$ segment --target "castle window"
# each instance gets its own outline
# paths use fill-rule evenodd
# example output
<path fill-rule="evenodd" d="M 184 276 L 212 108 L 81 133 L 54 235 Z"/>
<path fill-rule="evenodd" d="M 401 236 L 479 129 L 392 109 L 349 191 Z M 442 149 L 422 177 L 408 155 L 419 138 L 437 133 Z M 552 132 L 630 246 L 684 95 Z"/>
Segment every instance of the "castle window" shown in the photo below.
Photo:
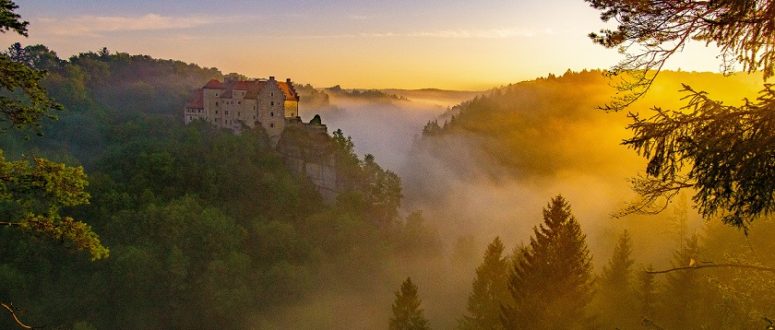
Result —
<path fill-rule="evenodd" d="M 270 123 L 270 128 L 274 128 L 274 124 L 272 123 Z"/>
<path fill-rule="evenodd" d="M 228 115 L 229 114 L 228 109 L 226 112 L 225 110 L 225 115 Z"/>
<path fill-rule="evenodd" d="M 253 109 L 254 110 L 256 110 L 256 106 L 254 104 Z"/>
<path fill-rule="evenodd" d="M 272 112 L 270 112 L 270 116 L 272 116 L 273 118 L 274 113 Z"/>
<path fill-rule="evenodd" d="M 215 96 L 218 96 L 218 93 L 216 93 Z"/>
<path fill-rule="evenodd" d="M 238 110 L 237 116 L 238 115 L 239 118 L 241 116 L 241 114 Z"/>
<path fill-rule="evenodd" d="M 270 104 L 272 106 L 274 106 L 274 101 L 271 101 Z"/>
<path fill-rule="evenodd" d="M 241 101 L 238 101 L 238 104 L 241 104 Z"/>
<path fill-rule="evenodd" d="M 217 111 L 216 109 L 215 114 L 218 114 L 218 110 Z"/>
<path fill-rule="evenodd" d="M 220 104 L 217 102 L 215 102 L 215 105 L 218 106 Z"/>

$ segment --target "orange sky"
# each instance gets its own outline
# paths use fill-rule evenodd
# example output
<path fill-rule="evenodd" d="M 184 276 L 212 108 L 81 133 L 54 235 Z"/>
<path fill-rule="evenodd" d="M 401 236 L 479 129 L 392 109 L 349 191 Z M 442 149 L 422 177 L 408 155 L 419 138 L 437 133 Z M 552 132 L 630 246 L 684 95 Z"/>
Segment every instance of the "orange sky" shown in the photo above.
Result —
<path fill-rule="evenodd" d="M 64 58 L 78 53 L 107 47 L 111 50 L 181 60 L 254 77 L 278 76 L 323 87 L 338 84 L 348 88 L 411 88 L 482 89 L 533 78 L 551 73 L 560 74 L 569 69 L 608 68 L 622 56 L 616 52 L 592 44 L 585 35 L 604 27 L 596 11 L 580 0 L 510 1 L 490 0 L 474 2 L 451 0 L 443 3 L 427 0 L 385 2 L 345 0 L 322 2 L 299 0 L 271 1 L 251 1 L 233 0 L 214 3 L 206 1 L 73 1 L 42 0 L 33 2 L 18 1 L 20 15 L 30 22 L 30 38 L 24 39 L 9 33 L 0 36 L 2 43 L 45 44 Z M 671 61 L 668 68 L 703 71 L 716 71 L 719 65 L 712 52 L 700 46 L 692 46 Z"/>

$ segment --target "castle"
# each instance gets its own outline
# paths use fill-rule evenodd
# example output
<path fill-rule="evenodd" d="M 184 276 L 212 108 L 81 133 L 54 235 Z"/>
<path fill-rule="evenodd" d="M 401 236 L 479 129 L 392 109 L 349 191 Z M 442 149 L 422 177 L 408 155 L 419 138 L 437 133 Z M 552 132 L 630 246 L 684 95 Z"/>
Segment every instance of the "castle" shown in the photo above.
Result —
<path fill-rule="evenodd" d="M 298 121 L 298 107 L 299 97 L 289 78 L 284 82 L 276 81 L 274 76 L 267 79 L 260 79 L 243 81 L 231 80 L 220 81 L 215 79 L 209 81 L 202 88 L 195 91 L 193 98 L 185 107 L 184 114 L 184 120 L 186 124 L 200 119 L 222 128 L 226 128 L 238 133 L 245 127 L 254 128 L 258 123 L 263 127 L 273 145 L 277 145 L 286 125 L 287 121 Z"/>
<path fill-rule="evenodd" d="M 197 120 L 203 120 L 217 127 L 229 129 L 238 134 L 244 129 L 251 129 L 260 125 L 267 134 L 271 144 L 282 157 L 289 170 L 298 175 L 305 175 L 327 201 L 333 201 L 342 189 L 343 183 L 338 180 L 333 152 L 332 141 L 327 131 L 327 127 L 320 122 L 319 115 L 309 123 L 302 123 L 298 110 L 299 97 L 290 79 L 282 83 L 270 75 L 269 79 L 261 79 L 242 81 L 228 79 L 223 82 L 215 79 L 209 81 L 200 89 L 195 90 L 192 98 L 184 107 L 184 119 L 185 125 Z"/>

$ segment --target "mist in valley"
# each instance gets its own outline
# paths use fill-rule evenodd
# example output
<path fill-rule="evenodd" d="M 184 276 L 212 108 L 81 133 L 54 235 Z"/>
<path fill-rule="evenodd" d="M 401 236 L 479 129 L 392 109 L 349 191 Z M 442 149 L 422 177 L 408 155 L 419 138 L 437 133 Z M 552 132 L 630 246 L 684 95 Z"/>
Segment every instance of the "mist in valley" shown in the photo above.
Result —
<path fill-rule="evenodd" d="M 772 161 L 772 86 L 761 83 L 772 71 L 724 74 L 662 70 L 644 93 L 620 112 L 600 110 L 622 96 L 624 78 L 599 69 L 550 74 L 485 90 L 369 89 L 317 86 L 281 79 L 248 76 L 176 60 L 167 60 L 103 48 L 62 57 L 45 45 L 15 43 L 0 55 L 7 82 L 0 91 L 1 117 L 9 123 L 0 136 L 0 328 L 113 329 L 583 329 L 734 329 L 773 328 L 775 315 L 773 236 L 772 198 L 749 194 L 734 183 L 709 195 L 743 197 L 743 208 L 709 211 L 703 192 L 683 181 L 690 168 L 653 156 L 678 144 L 711 159 L 742 151 L 741 158 L 710 163 L 705 170 L 722 172 L 737 165 L 765 164 L 746 177 L 771 195 Z M 743 109 L 742 117 L 703 128 L 714 144 L 682 138 L 641 145 L 626 140 L 653 127 L 634 120 L 660 114 L 683 118 L 698 109 L 721 112 Z M 328 39 L 343 43 L 374 38 L 386 41 L 500 42 L 515 35 L 514 29 L 498 30 L 292 36 L 309 44 Z M 155 14 L 143 17 L 162 27 L 133 26 L 134 32 L 201 28 L 209 23 L 194 16 L 190 26 Z M 661 195 L 640 209 L 646 191 L 665 188 L 637 181 L 644 172 L 682 188 L 668 199 Z M 27 37 L 26 23 L 3 22 L 0 32 Z M 0 12 L 9 22 L 20 20 L 15 3 L 6 1 Z M 748 136 L 749 140 L 726 146 L 723 137 Z M 374 17 L 355 15 L 344 20 L 365 23 Z M 111 26 L 92 33 L 114 33 Z M 762 123 L 744 127 L 751 117 Z M 679 177 L 664 176 L 665 166 Z"/>
<path fill-rule="evenodd" d="M 412 98 L 456 101 L 454 91 L 446 98 L 441 90 L 427 96 L 420 92 L 409 95 L 408 100 L 383 103 L 333 98 L 329 108 L 300 110 L 306 118 L 318 112 L 331 130 L 341 129 L 354 140 L 358 154 L 372 154 L 387 168 L 399 174 L 403 187 L 402 214 L 421 210 L 428 226 L 438 237 L 440 243 L 436 254 L 398 257 L 399 263 L 388 267 L 384 278 L 373 283 L 380 290 L 319 297 L 310 307 L 298 308 L 314 312 L 327 305 L 364 311 L 370 321 L 353 321 L 356 327 L 377 328 L 389 317 L 389 310 L 376 307 L 389 304 L 400 281 L 409 275 L 418 284 L 428 320 L 436 328 L 455 328 L 466 309 L 466 301 L 476 269 L 488 244 L 499 236 L 509 252 L 527 243 L 542 220 L 541 212 L 551 198 L 560 194 L 569 201 L 587 239 L 595 273 L 600 274 L 611 257 L 618 238 L 626 230 L 631 236 L 635 273 L 641 272 L 648 265 L 658 268 L 672 268 L 675 251 L 692 236 L 706 237 L 719 229 L 693 211 L 685 193 L 658 215 L 631 215 L 620 218 L 612 216 L 638 197 L 628 181 L 643 169 L 646 161 L 620 144 L 628 135 L 626 114 L 594 110 L 614 92 L 598 71 L 592 71 L 522 83 L 482 92 L 458 103 L 426 104 Z M 635 110 L 645 112 L 656 102 L 678 105 L 680 82 L 688 81 L 737 103 L 733 96 L 755 95 L 755 80 L 746 77 L 724 78 L 718 75 L 668 72 L 654 85 L 655 94 L 634 105 Z M 484 115 L 474 112 L 474 98 L 497 102 L 498 110 Z M 428 133 L 426 125 L 433 122 L 447 129 L 443 134 Z M 743 233 L 733 231 L 725 233 L 743 239 Z M 733 84 L 734 90 L 715 86 Z M 338 327 L 333 323 L 325 323 L 327 327 Z"/>

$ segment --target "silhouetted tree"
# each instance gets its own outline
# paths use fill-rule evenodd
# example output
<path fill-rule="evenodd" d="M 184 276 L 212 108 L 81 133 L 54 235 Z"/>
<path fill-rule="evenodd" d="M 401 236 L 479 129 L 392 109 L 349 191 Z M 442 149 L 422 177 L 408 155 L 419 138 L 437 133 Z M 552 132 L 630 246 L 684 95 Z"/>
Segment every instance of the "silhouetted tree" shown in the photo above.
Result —
<path fill-rule="evenodd" d="M 611 69 L 611 73 L 632 75 L 619 89 L 626 93 L 605 108 L 619 111 L 644 95 L 668 59 L 676 53 L 682 51 L 685 44 L 691 40 L 703 41 L 707 45 L 714 44 L 719 47 L 725 71 L 729 72 L 737 61 L 747 73 L 762 70 L 765 80 L 775 74 L 775 23 L 775 0 L 717 1 L 648 0 L 642 1 L 615 0 L 584 0 L 593 7 L 601 11 L 601 21 L 615 20 L 618 25 L 616 29 L 606 29 L 596 33 L 590 33 L 589 37 L 596 43 L 609 48 L 622 48 L 627 57 Z"/>
<path fill-rule="evenodd" d="M 637 114 L 631 114 L 633 137 L 625 140 L 625 144 L 649 160 L 645 175 L 633 180 L 633 187 L 643 198 L 626 209 L 625 213 L 640 212 L 651 213 L 661 211 L 680 190 L 690 188 L 696 191 L 693 198 L 705 218 L 721 213 L 723 222 L 744 229 L 755 217 L 772 213 L 775 208 L 775 91 L 766 83 L 758 98 L 739 107 L 725 105 L 684 84 L 687 105 L 677 112 L 655 107 L 653 115 L 645 119 Z M 765 82 L 775 71 L 775 0 L 713 1 L 650 0 L 644 1 L 610 0 L 584 0 L 600 11 L 602 21 L 616 20 L 618 29 L 589 34 L 593 41 L 606 47 L 622 47 L 626 50 L 636 45 L 641 50 L 630 54 L 610 71 L 614 74 L 624 74 L 618 97 L 603 109 L 618 111 L 628 106 L 645 94 L 669 57 L 683 49 L 686 42 L 692 39 L 716 44 L 720 49 L 727 71 L 737 62 L 748 72 L 762 71 Z"/>
<path fill-rule="evenodd" d="M 482 263 L 476 270 L 476 278 L 474 279 L 472 292 L 468 298 L 467 307 L 467 314 L 459 322 L 458 329 L 502 329 L 500 318 L 500 306 L 507 303 L 509 298 L 508 285 L 508 271 L 509 259 L 503 255 L 504 247 L 498 236 L 488 246 Z"/>
<path fill-rule="evenodd" d="M 513 304 L 503 306 L 501 318 L 505 329 L 555 329 L 582 328 L 588 325 L 590 319 L 585 310 L 591 298 L 592 291 L 591 268 L 591 259 L 585 240 L 585 236 L 575 218 L 571 213 L 570 206 L 564 198 L 559 195 L 552 199 L 543 211 L 544 223 L 534 229 L 534 235 L 530 241 L 530 245 L 522 250 L 521 257 L 513 267 L 509 277 L 509 290 L 513 299 Z"/>
<path fill-rule="evenodd" d="M 660 301 L 662 310 L 660 320 L 663 320 L 664 325 L 676 329 L 701 328 L 702 320 L 701 313 L 704 309 L 702 299 L 705 288 L 703 284 L 699 273 L 691 271 L 685 271 L 683 272 L 676 272 L 668 274 L 663 297 Z M 674 254 L 673 266 L 676 267 L 698 265 L 701 261 L 699 257 L 699 243 L 697 237 L 693 236 L 687 240 L 686 245 Z"/>
<path fill-rule="evenodd" d="M 634 262 L 631 256 L 632 251 L 631 244 L 631 239 L 629 233 L 625 230 L 619 239 L 613 251 L 613 255 L 605 267 L 599 280 L 599 293 L 602 305 L 603 318 L 607 326 L 615 326 L 621 328 L 628 328 L 636 325 L 635 311 L 631 283 L 632 272 L 631 268 Z"/>
<path fill-rule="evenodd" d="M 419 330 L 430 329 L 428 322 L 423 315 L 423 311 L 420 307 L 422 301 L 419 299 L 417 286 L 412 283 L 411 278 L 407 278 L 402 284 L 400 290 L 395 293 L 396 298 L 392 306 L 393 315 L 390 320 L 389 329 L 394 330 Z"/>
<path fill-rule="evenodd" d="M 649 273 L 653 268 L 652 266 L 648 266 L 638 273 L 636 287 L 636 294 L 639 304 L 639 312 L 641 317 L 647 319 L 653 319 L 655 310 L 656 298 L 656 289 L 657 289 L 654 275 Z"/>

